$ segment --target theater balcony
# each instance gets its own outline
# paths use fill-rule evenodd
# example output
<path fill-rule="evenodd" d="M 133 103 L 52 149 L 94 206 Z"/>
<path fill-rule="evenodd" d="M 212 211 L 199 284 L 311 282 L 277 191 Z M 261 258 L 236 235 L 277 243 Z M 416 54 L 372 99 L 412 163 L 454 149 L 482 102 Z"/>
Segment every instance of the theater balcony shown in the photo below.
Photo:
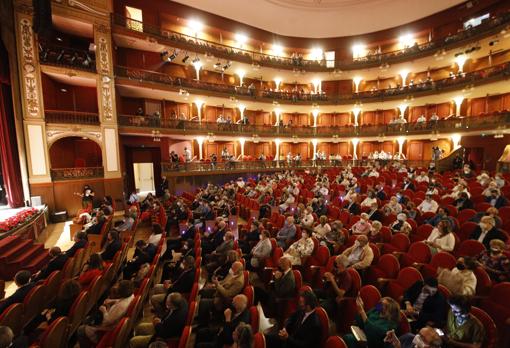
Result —
<path fill-rule="evenodd" d="M 320 137 L 341 138 L 364 137 L 376 137 L 429 134 L 445 134 L 463 132 L 480 132 L 488 130 L 505 131 L 510 124 L 510 112 L 500 112 L 478 117 L 453 116 L 442 120 L 418 123 L 350 126 L 328 126 L 322 127 L 300 126 L 275 126 L 228 124 L 219 124 L 215 122 L 204 122 L 161 119 L 156 117 L 128 115 L 118 115 L 121 132 L 136 132 L 140 129 L 157 129 L 162 133 L 194 135 L 206 134 L 229 135 L 242 135 L 250 137 L 254 135 L 269 137 Z"/>
<path fill-rule="evenodd" d="M 492 83 L 507 79 L 510 74 L 510 64 L 506 62 L 501 64 L 436 80 L 427 80 L 415 84 L 390 88 L 364 91 L 347 94 L 334 93 L 330 94 L 309 92 L 309 93 L 278 91 L 266 89 L 249 88 L 245 86 L 237 86 L 226 83 L 216 83 L 206 82 L 195 79 L 186 79 L 156 71 L 150 71 L 132 67 L 116 66 L 116 82 L 120 85 L 128 85 L 137 86 L 141 84 L 171 91 L 196 95 L 203 95 L 230 98 L 268 103 L 278 102 L 284 104 L 308 105 L 312 104 L 323 105 L 345 105 L 360 102 L 381 102 L 409 97 L 418 97 L 439 94 Z"/>
<path fill-rule="evenodd" d="M 268 54 L 259 51 L 240 48 L 188 35 L 169 29 L 171 24 L 165 27 L 146 22 L 142 22 L 124 16 L 118 13 L 113 14 L 112 20 L 113 26 L 113 33 L 115 38 L 128 37 L 154 42 L 181 50 L 210 55 L 218 58 L 245 63 L 257 67 L 263 66 L 272 68 L 311 72 L 344 71 L 377 67 L 409 61 L 447 51 L 501 32 L 510 24 L 510 12 L 505 12 L 483 21 L 480 25 L 468 28 L 443 36 L 404 48 L 396 50 L 380 51 L 380 47 L 367 54 L 357 58 L 328 60 L 324 59 L 307 59 Z"/>

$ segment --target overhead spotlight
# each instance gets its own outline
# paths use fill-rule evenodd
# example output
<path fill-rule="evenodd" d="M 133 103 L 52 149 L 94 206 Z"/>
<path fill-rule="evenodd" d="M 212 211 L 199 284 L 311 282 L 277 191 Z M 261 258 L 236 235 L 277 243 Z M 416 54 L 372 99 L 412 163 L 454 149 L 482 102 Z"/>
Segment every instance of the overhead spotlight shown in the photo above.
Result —
<path fill-rule="evenodd" d="M 186 51 L 185 56 L 182 60 L 182 63 L 186 63 L 190 57 L 188 53 Z"/>
<path fill-rule="evenodd" d="M 193 64 L 200 62 L 200 59 L 197 55 L 192 61 Z"/>
<path fill-rule="evenodd" d="M 61 42 L 64 40 L 60 37 L 56 37 L 56 40 L 60 42 Z"/>
<path fill-rule="evenodd" d="M 177 56 L 178 52 L 177 54 L 177 51 L 174 50 L 172 54 L 167 58 L 168 62 L 172 62 Z"/>
<path fill-rule="evenodd" d="M 222 63 L 219 61 L 213 65 L 214 69 L 219 70 L 222 68 Z"/>
<path fill-rule="evenodd" d="M 231 61 L 227 61 L 225 65 L 223 67 L 223 71 L 227 70 L 231 65 L 232 63 Z"/>
<path fill-rule="evenodd" d="M 492 46 L 490 47 L 497 45 L 499 42 L 499 40 L 494 40 L 490 42 L 489 41 L 489 46 Z"/>

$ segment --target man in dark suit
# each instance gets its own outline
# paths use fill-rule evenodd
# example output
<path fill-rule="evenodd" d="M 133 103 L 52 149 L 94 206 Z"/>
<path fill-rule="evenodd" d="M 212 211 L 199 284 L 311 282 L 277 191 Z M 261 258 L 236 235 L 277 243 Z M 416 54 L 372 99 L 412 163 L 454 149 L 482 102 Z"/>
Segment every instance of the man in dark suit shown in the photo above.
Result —
<path fill-rule="evenodd" d="M 305 348 L 312 348 L 321 346 L 321 324 L 315 310 L 318 305 L 318 300 L 312 291 L 303 291 L 299 298 L 299 309 L 291 315 L 285 322 L 284 328 L 276 334 L 271 334 L 265 335 L 267 347 Z"/>
<path fill-rule="evenodd" d="M 435 327 L 442 328 L 446 322 L 446 318 L 448 309 L 447 302 L 442 293 L 438 291 L 438 281 L 434 278 L 429 278 L 424 281 L 420 280 L 416 282 L 409 288 L 405 291 L 402 302 L 402 308 L 405 308 L 405 313 L 407 317 L 416 320 L 411 323 L 414 333 L 427 325 Z"/>
<path fill-rule="evenodd" d="M 223 241 L 224 236 L 227 230 L 227 223 L 223 220 L 218 222 L 216 230 L 211 233 L 208 231 L 206 231 L 204 236 L 202 239 L 202 250 L 204 255 L 209 254 L 219 246 Z"/>
<path fill-rule="evenodd" d="M 370 209 L 367 213 L 369 217 L 369 220 L 374 221 L 379 221 L 381 222 L 383 218 L 383 216 L 381 212 L 378 208 L 378 206 L 377 202 L 375 202 L 371 204 Z"/>
<path fill-rule="evenodd" d="M 466 192 L 460 192 L 459 197 L 454 201 L 453 205 L 460 211 L 466 209 L 473 209 L 474 207 L 473 203 Z"/>
<path fill-rule="evenodd" d="M 52 247 L 49 251 L 50 260 L 47 265 L 34 275 L 33 282 L 38 282 L 39 280 L 43 280 L 47 278 L 52 272 L 62 270 L 65 264 L 68 259 L 67 255 L 61 251 L 60 247 Z"/>
<path fill-rule="evenodd" d="M 499 190 L 497 189 L 493 189 L 491 190 L 491 194 L 490 196 L 486 198 L 486 202 L 490 203 L 491 205 L 492 206 L 498 209 L 502 207 L 507 205 L 507 200 L 502 196 L 501 195 Z"/>
<path fill-rule="evenodd" d="M 167 179 L 166 176 L 162 176 L 161 179 L 162 180 L 160 184 L 157 193 L 156 191 L 156 196 L 159 197 L 163 196 L 165 192 L 169 187 L 169 184 Z"/>
<path fill-rule="evenodd" d="M 478 240 L 479 242 L 483 243 L 487 250 L 491 249 L 490 248 L 490 241 L 494 239 L 498 239 L 506 241 L 506 237 L 495 225 L 495 221 L 493 217 L 489 216 L 485 216 L 481 218 L 479 225 L 476 228 L 471 234 L 470 239 Z"/>
<path fill-rule="evenodd" d="M 75 242 L 72 247 L 65 252 L 65 254 L 69 257 L 74 257 L 75 253 L 80 249 L 84 248 L 87 244 L 88 240 L 87 237 L 87 233 L 81 231 L 81 232 L 76 233 L 74 237 L 74 242 Z"/>
<path fill-rule="evenodd" d="M 137 326 L 135 330 L 136 336 L 130 339 L 129 346 L 132 348 L 146 348 L 150 343 L 160 339 L 167 340 L 173 338 L 177 338 L 182 335 L 183 330 L 185 326 L 188 313 L 188 304 L 181 294 L 174 292 L 169 295 L 166 300 L 166 313 L 160 317 L 154 317 L 153 322 L 151 323 L 142 323 Z"/>
<path fill-rule="evenodd" d="M 10 296 L 1 301 L 0 302 L 0 314 L 7 308 L 11 305 L 17 303 L 22 303 L 27 295 L 34 287 L 35 283 L 30 281 L 31 276 L 30 272 L 26 270 L 18 271 L 14 277 L 14 281 L 17 287 L 18 287 L 16 291 Z"/>
<path fill-rule="evenodd" d="M 152 263 L 152 262 L 156 254 L 157 248 L 154 244 L 148 243 L 142 240 L 138 240 L 135 245 L 136 249 L 134 255 L 132 259 L 128 261 L 124 269 L 123 276 L 124 274 L 124 279 L 131 279 L 144 263 Z"/>
<path fill-rule="evenodd" d="M 408 189 L 412 191 L 415 191 L 415 186 L 413 182 L 407 177 L 404 177 L 402 187 L 403 191 L 404 190 Z"/>
<path fill-rule="evenodd" d="M 385 192 L 384 191 L 384 185 L 380 184 L 379 184 L 377 185 L 376 186 L 376 197 L 381 201 L 382 201 L 386 200 L 387 196 Z"/>
<path fill-rule="evenodd" d="M 122 247 L 122 243 L 119 237 L 119 233 L 114 229 L 110 230 L 107 236 L 107 240 L 102 252 L 100 254 L 103 261 L 112 261 L 116 254 L 121 248 Z"/>
<path fill-rule="evenodd" d="M 267 291 L 259 287 L 255 288 L 256 297 L 264 306 L 266 317 L 274 317 L 278 315 L 278 301 L 290 298 L 294 296 L 296 290 L 296 286 L 294 274 L 292 270 L 292 265 L 290 260 L 285 257 L 281 257 L 278 262 L 278 270 L 274 274 L 273 278 L 268 287 Z"/>
<path fill-rule="evenodd" d="M 359 203 L 359 198 L 357 194 L 353 194 L 352 196 L 351 194 L 351 200 L 349 204 L 346 207 L 350 214 L 355 215 L 359 215 L 361 212 L 361 207 Z"/>
<path fill-rule="evenodd" d="M 231 250 L 233 250 L 234 244 L 234 234 L 231 232 L 226 232 L 223 238 L 223 242 L 210 254 L 206 255 L 205 256 L 206 265 L 205 266 L 208 272 L 212 273 L 215 269 L 226 261 L 227 257 L 227 253 Z"/>
<path fill-rule="evenodd" d="M 226 346 L 230 346 L 234 343 L 232 335 L 236 328 L 241 323 L 250 324 L 250 313 L 248 307 L 248 300 L 245 294 L 239 294 L 234 297 L 232 301 L 232 306 L 224 310 L 224 319 L 220 329 L 213 329 L 210 327 L 202 328 L 198 330 L 195 347 L 203 348 L 210 347 L 216 347 L 220 348 Z"/>
<path fill-rule="evenodd" d="M 186 256 L 182 262 L 183 267 L 181 273 L 176 273 L 174 279 L 170 279 L 162 284 L 159 284 L 154 287 L 154 294 L 151 298 L 151 303 L 157 313 L 163 313 L 165 309 L 164 306 L 166 299 L 171 293 L 175 292 L 187 294 L 191 292 L 194 283 L 196 270 L 195 267 L 195 258 L 192 256 Z"/>

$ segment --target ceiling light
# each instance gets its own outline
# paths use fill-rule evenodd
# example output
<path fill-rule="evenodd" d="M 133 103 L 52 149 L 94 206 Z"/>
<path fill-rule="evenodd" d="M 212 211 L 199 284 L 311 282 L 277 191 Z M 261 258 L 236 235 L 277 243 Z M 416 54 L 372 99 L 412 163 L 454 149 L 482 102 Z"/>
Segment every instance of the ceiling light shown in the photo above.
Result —
<path fill-rule="evenodd" d="M 245 43 L 246 45 L 247 40 L 248 40 L 247 36 L 241 33 L 237 33 L 236 35 L 235 33 L 235 39 L 239 46 L 242 48 Z"/>
<path fill-rule="evenodd" d="M 354 44 L 352 47 L 353 57 L 354 59 L 364 57 L 366 54 L 366 45 L 358 43 L 359 44 Z"/>
<path fill-rule="evenodd" d="M 283 47 L 281 45 L 277 44 L 273 44 L 272 47 L 272 51 L 273 55 L 279 56 L 283 56 Z"/>
<path fill-rule="evenodd" d="M 194 34 L 195 36 L 199 35 L 197 34 L 202 31 L 203 27 L 203 23 L 195 19 L 191 19 L 190 21 L 189 19 L 188 25 L 191 30 Z"/>
<path fill-rule="evenodd" d="M 311 52 L 310 56 L 312 60 L 322 60 L 323 58 L 323 50 L 321 49 L 322 48 L 316 47 L 312 49 Z"/>
<path fill-rule="evenodd" d="M 185 53 L 185 57 L 182 59 L 182 63 L 186 63 L 189 58 L 189 57 L 188 53 Z"/>
<path fill-rule="evenodd" d="M 408 34 L 401 35 L 399 38 L 399 43 L 402 48 L 407 48 L 413 46 L 415 43 L 415 41 L 412 34 L 408 33 Z"/>
<path fill-rule="evenodd" d="M 464 71 L 463 70 L 464 65 L 468 58 L 467 57 L 465 54 L 461 54 L 461 55 L 456 56 L 454 60 L 457 65 L 460 72 Z"/>

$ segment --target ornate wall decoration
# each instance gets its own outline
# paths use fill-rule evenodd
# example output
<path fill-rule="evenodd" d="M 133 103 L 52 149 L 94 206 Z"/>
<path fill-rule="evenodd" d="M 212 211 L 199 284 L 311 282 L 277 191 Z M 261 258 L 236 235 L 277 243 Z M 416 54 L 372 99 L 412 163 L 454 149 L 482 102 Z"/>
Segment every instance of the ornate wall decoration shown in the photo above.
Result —
<path fill-rule="evenodd" d="M 82 137 L 86 137 L 96 142 L 101 146 L 102 142 L 102 133 L 99 131 L 84 131 L 80 129 L 74 128 L 65 128 L 67 129 L 51 130 L 46 130 L 47 142 L 49 145 L 53 144 L 56 140 L 67 137 L 77 136 Z"/>
<path fill-rule="evenodd" d="M 21 50 L 21 61 L 23 88 L 25 98 L 26 110 L 27 115 L 25 116 L 40 118 L 41 116 L 41 110 L 39 90 L 40 87 L 39 74 L 36 68 L 36 56 L 34 44 L 34 35 L 32 29 L 32 22 L 27 18 L 22 18 L 19 22 L 19 34 Z"/>
<path fill-rule="evenodd" d="M 113 89 L 112 83 L 110 78 L 107 82 L 103 77 L 101 87 L 102 107 L 103 120 L 112 121 L 113 119 L 113 102 L 112 87 Z"/>

